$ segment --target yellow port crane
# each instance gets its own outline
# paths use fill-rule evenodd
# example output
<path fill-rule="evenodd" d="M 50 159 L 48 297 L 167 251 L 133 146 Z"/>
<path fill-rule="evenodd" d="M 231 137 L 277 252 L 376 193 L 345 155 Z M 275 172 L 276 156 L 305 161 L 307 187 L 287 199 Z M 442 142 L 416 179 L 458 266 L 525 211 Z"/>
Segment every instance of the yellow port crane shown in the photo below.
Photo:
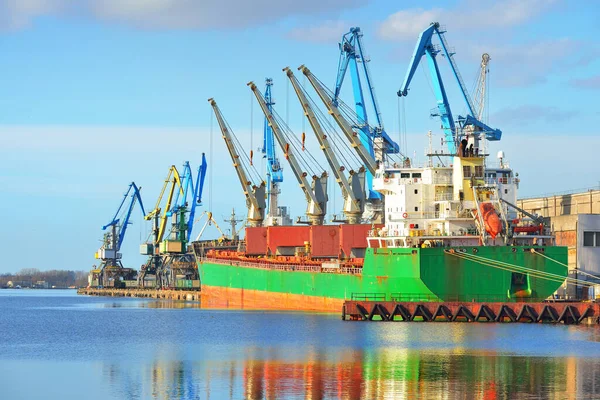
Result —
<path fill-rule="evenodd" d="M 143 267 L 139 279 L 140 286 L 144 286 L 144 279 L 147 274 L 154 274 L 156 277 L 156 287 L 161 287 L 162 285 L 160 276 L 162 261 L 159 248 L 164 236 L 168 217 L 167 212 L 171 209 L 171 205 L 176 186 L 178 187 L 181 195 L 183 195 L 183 188 L 178 170 L 174 165 L 172 165 L 165 180 L 154 209 L 145 216 L 145 220 L 153 220 L 153 239 L 151 243 L 146 243 L 142 244 L 140 253 L 144 255 L 151 255 L 148 261 Z M 164 209 L 161 206 L 164 195 L 169 185 L 167 200 Z"/>

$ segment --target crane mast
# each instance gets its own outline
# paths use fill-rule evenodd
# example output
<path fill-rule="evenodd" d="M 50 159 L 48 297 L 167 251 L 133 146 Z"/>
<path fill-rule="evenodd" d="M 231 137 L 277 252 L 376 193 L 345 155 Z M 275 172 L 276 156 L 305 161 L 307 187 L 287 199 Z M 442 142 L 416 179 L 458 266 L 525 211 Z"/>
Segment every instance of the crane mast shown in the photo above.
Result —
<path fill-rule="evenodd" d="M 361 166 L 359 171 L 349 171 L 351 182 L 344 174 L 344 167 L 339 162 L 320 123 L 317 118 L 314 111 L 311 107 L 302 87 L 293 73 L 288 67 L 283 69 L 290 80 L 304 111 L 304 113 L 310 124 L 316 136 L 322 150 L 330 166 L 341 189 L 344 200 L 344 205 L 343 210 L 349 224 L 357 224 L 361 222 L 361 218 L 364 211 L 364 179 L 365 169 Z"/>
<path fill-rule="evenodd" d="M 262 226 L 264 218 L 264 211 L 266 206 L 265 195 L 265 183 L 263 180 L 259 185 L 255 185 L 248 177 L 247 172 L 241 162 L 240 156 L 235 148 L 232 135 L 228 126 L 215 100 L 211 98 L 208 100 L 212 107 L 222 133 L 222 136 L 225 142 L 244 193 L 248 210 L 247 218 L 249 226 L 254 227 Z"/>
<path fill-rule="evenodd" d="M 321 99 L 336 122 L 340 127 L 342 131 L 349 141 L 351 145 L 355 150 L 366 168 L 371 174 L 375 174 L 377 167 L 377 161 L 370 153 L 368 149 L 363 145 L 359 136 L 353 129 L 351 125 L 342 114 L 323 86 L 314 76 L 308 68 L 303 65 L 298 68 L 307 78 Z"/>
<path fill-rule="evenodd" d="M 485 108 L 486 104 L 487 84 L 487 73 L 489 72 L 488 65 L 491 58 L 490 58 L 489 54 L 485 53 L 482 56 L 480 67 L 480 71 L 476 85 L 475 90 L 474 96 L 475 100 L 475 109 L 476 113 L 475 117 L 482 122 Z"/>
<path fill-rule="evenodd" d="M 263 146 L 261 150 L 267 160 L 266 165 L 266 178 L 267 200 L 267 225 L 274 225 L 283 223 L 279 217 L 278 196 L 280 193 L 279 183 L 283 182 L 283 176 L 281 166 L 276 155 L 275 141 L 272 129 L 265 116 L 264 125 Z M 275 103 L 272 98 L 271 89 L 274 81 L 270 78 L 266 78 L 265 83 L 266 84 L 264 97 L 268 107 L 272 112 L 272 108 Z"/>
<path fill-rule="evenodd" d="M 322 225 L 326 214 L 327 198 L 327 173 L 323 172 L 321 176 L 312 176 L 313 181 L 311 185 L 306 178 L 308 174 L 303 171 L 285 136 L 264 99 L 253 82 L 249 82 L 248 85 L 254 94 L 262 110 L 265 115 L 282 150 L 285 152 L 293 172 L 297 179 L 305 195 L 308 204 L 306 214 L 311 225 Z"/>

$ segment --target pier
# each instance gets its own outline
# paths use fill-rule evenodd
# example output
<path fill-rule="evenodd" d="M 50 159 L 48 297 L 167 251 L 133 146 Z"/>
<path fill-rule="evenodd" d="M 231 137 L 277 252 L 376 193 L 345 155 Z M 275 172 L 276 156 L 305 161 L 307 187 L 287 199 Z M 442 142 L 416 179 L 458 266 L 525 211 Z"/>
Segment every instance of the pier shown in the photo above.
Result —
<path fill-rule="evenodd" d="M 116 297 L 125 297 L 148 298 L 172 300 L 199 301 L 201 293 L 197 290 L 193 291 L 189 290 L 161 290 L 151 289 L 129 288 L 82 288 L 77 290 L 77 294 L 82 295 Z"/>
<path fill-rule="evenodd" d="M 600 304 L 593 302 L 485 302 L 436 302 L 430 301 L 420 302 L 416 301 L 406 302 L 378 300 L 348 300 L 344 302 L 341 319 L 355 321 L 412 321 L 435 322 L 485 322 L 540 323 L 585 324 L 600 324 Z"/>

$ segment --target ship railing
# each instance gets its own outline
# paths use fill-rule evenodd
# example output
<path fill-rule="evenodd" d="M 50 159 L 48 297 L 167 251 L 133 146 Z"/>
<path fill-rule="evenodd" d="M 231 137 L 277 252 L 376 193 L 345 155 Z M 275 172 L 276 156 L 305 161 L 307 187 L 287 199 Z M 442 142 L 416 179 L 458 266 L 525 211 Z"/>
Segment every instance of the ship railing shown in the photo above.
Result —
<path fill-rule="evenodd" d="M 451 176 L 434 176 L 432 180 L 433 182 L 433 184 L 452 184 L 453 182 L 453 180 Z"/>
<path fill-rule="evenodd" d="M 325 269 L 318 265 L 300 265 L 288 264 L 266 263 L 258 263 L 221 259 L 203 257 L 199 259 L 202 262 L 209 262 L 223 265 L 227 265 L 251 268 L 287 271 L 328 273 L 355 274 L 362 274 L 362 267 L 342 267 L 333 269 L 325 268 Z"/>
<path fill-rule="evenodd" d="M 436 193 L 434 197 L 434 201 L 451 201 L 455 198 L 454 197 L 453 193 Z"/>
<path fill-rule="evenodd" d="M 386 301 L 386 294 L 384 293 L 352 293 L 351 296 L 351 300 L 356 301 Z"/>
<path fill-rule="evenodd" d="M 488 178 L 490 177 L 486 178 L 485 179 L 485 183 L 489 185 L 498 184 L 515 184 L 520 182 L 519 178 L 498 177 L 494 178 Z"/>
<path fill-rule="evenodd" d="M 506 302 L 512 300 L 505 294 L 485 294 L 445 295 L 441 298 L 431 294 L 422 294 L 414 293 L 416 294 L 404 293 L 391 293 L 390 296 L 391 301 L 402 302 L 474 302 L 481 303 Z M 529 298 L 516 299 L 516 301 L 525 302 L 538 302 L 543 301 L 546 299 L 527 297 Z"/>

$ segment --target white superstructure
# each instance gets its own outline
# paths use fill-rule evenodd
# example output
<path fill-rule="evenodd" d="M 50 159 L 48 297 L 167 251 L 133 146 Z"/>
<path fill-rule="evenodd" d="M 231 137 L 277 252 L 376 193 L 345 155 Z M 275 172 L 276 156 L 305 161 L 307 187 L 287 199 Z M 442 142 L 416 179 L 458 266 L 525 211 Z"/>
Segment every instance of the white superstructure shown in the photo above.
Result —
<path fill-rule="evenodd" d="M 519 180 L 508 165 L 501 161 L 500 166 L 493 168 L 485 168 L 485 154 L 471 154 L 463 156 L 453 156 L 450 166 L 436 166 L 414 167 L 407 161 L 404 165 L 380 166 L 374 177 L 373 187 L 385 196 L 385 226 L 381 229 L 374 229 L 369 239 L 369 244 L 385 247 L 413 247 L 527 244 L 550 237 L 537 222 L 517 218 L 517 210 L 510 205 L 516 204 Z"/>

